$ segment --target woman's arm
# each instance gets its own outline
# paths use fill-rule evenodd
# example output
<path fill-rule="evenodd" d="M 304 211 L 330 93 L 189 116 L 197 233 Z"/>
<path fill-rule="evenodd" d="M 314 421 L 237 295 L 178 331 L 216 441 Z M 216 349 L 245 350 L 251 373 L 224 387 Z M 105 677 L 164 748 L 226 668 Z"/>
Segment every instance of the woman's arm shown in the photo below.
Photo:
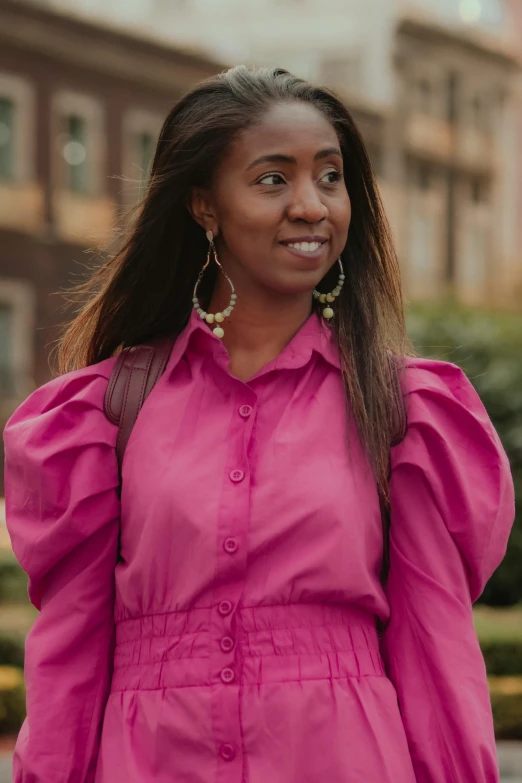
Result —
<path fill-rule="evenodd" d="M 421 361 L 407 371 L 409 428 L 405 441 L 392 452 L 390 563 L 388 590 L 391 618 L 382 640 L 382 650 L 388 674 L 395 686 L 418 783 L 495 783 L 499 780 L 491 709 L 485 666 L 473 624 L 472 605 L 503 558 L 514 516 L 513 486 L 507 457 L 476 393 L 462 372 L 451 364 Z"/>
<path fill-rule="evenodd" d="M 52 382 L 33 393 L 11 417 L 4 432 L 6 460 L 6 518 L 14 552 L 29 577 L 29 596 L 40 612 L 26 641 L 25 673 L 27 688 L 27 716 L 18 738 L 13 763 L 13 783 L 90 783 L 94 781 L 103 712 L 110 687 L 113 645 L 114 572 L 117 558 L 119 522 L 118 477 L 114 446 L 117 431 L 106 419 L 101 407 L 108 378 L 91 367 Z"/>

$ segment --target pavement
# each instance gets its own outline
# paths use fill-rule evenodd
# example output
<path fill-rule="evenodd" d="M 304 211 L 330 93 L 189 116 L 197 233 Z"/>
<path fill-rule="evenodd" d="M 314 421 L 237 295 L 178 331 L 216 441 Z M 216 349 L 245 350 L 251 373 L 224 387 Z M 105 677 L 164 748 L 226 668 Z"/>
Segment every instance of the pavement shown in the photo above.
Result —
<path fill-rule="evenodd" d="M 522 783 L 522 742 L 502 742 L 498 744 L 498 751 L 499 763 L 502 774 L 501 783 Z M 4 754 L 0 755 L 0 783 L 11 783 L 11 760 L 9 755 Z"/>
<path fill-rule="evenodd" d="M 497 752 L 499 761 L 499 765 L 502 777 L 502 782 L 511 783 L 522 783 L 522 742 L 512 741 L 501 741 L 497 743 Z M 0 783 L 4 782 L 0 780 Z"/>
<path fill-rule="evenodd" d="M 11 761 L 10 757 L 0 756 L 0 783 L 11 783 Z"/>

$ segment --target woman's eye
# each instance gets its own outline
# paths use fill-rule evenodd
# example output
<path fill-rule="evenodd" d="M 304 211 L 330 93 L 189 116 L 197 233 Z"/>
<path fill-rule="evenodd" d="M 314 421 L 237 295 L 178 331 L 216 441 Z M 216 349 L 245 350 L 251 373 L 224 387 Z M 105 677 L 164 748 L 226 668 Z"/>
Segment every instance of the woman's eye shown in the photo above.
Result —
<path fill-rule="evenodd" d="M 286 183 L 282 175 L 278 173 L 265 174 L 261 179 L 259 179 L 257 184 L 270 185 L 274 186 Z M 322 182 L 326 180 L 327 184 L 334 184 L 340 181 L 343 175 L 337 170 L 332 170 L 323 175 L 320 181 Z"/>
<path fill-rule="evenodd" d="M 322 181 L 326 178 L 331 178 L 327 180 L 328 184 L 333 184 L 340 181 L 342 176 L 340 172 L 336 170 L 332 170 L 328 172 L 321 178 L 321 182 Z"/>
<path fill-rule="evenodd" d="M 258 184 L 277 185 L 284 183 L 284 179 L 280 174 L 276 173 L 271 173 L 266 175 L 258 181 Z"/>

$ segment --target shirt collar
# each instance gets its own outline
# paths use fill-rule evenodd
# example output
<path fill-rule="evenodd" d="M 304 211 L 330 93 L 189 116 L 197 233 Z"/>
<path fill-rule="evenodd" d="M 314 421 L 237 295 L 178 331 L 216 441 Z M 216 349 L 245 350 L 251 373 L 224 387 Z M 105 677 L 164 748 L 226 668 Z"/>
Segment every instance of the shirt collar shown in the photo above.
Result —
<path fill-rule="evenodd" d="M 332 366 L 339 370 L 341 366 L 339 352 L 333 332 L 329 326 L 314 312 L 308 318 L 281 353 L 265 367 L 272 369 L 293 369 L 301 367 L 308 363 L 313 353 L 317 353 Z M 178 337 L 175 344 L 165 372 L 171 374 L 188 351 L 193 349 L 198 351 L 211 353 L 217 358 L 228 363 L 228 353 L 221 339 L 215 336 L 208 324 L 201 319 L 196 310 L 192 309 L 188 323 Z"/>

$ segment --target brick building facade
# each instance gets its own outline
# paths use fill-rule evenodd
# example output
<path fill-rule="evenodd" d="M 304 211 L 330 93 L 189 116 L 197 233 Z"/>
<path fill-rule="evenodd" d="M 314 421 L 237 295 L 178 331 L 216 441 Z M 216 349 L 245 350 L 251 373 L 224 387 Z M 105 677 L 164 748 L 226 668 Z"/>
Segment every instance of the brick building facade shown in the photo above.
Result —
<path fill-rule="evenodd" d="M 92 257 L 86 250 L 108 246 L 121 213 L 135 202 L 144 181 L 161 124 L 175 99 L 194 83 L 222 69 L 222 65 L 193 51 L 164 46 L 8 0 L 0 0 L 0 426 L 28 392 L 51 378 L 49 358 L 61 322 L 71 314 L 64 313 L 60 291 L 79 281 Z"/>

